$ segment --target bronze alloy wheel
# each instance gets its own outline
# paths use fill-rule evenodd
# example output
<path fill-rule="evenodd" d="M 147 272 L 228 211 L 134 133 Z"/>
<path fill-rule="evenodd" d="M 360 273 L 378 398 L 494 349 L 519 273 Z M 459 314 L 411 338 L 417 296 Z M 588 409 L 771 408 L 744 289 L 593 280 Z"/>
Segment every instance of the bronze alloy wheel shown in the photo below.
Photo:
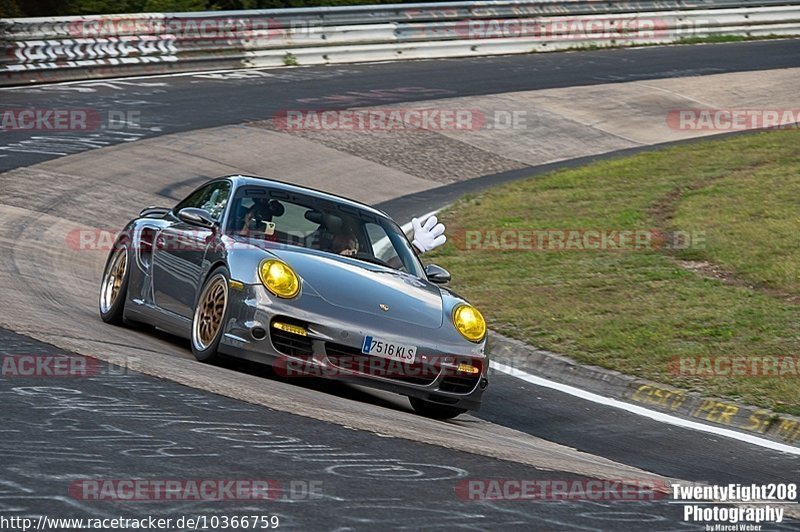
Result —
<path fill-rule="evenodd" d="M 121 289 L 127 270 L 128 263 L 127 256 L 127 247 L 120 246 L 109 263 L 108 267 L 105 273 L 101 289 L 100 307 L 103 313 L 108 313 L 114 305 L 120 293 Z"/>
<path fill-rule="evenodd" d="M 192 341 L 197 351 L 203 351 L 213 344 L 222 326 L 228 299 L 227 278 L 219 272 L 211 278 L 205 286 L 198 301 L 193 322 L 192 333 Z"/>

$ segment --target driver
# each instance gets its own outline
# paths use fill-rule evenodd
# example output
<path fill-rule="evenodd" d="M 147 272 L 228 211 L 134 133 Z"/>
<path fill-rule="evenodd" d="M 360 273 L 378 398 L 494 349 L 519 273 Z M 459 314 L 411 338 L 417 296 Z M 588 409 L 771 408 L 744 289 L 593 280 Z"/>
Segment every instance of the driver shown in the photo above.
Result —
<path fill-rule="evenodd" d="M 358 254 L 359 244 L 352 226 L 345 224 L 343 224 L 340 230 L 336 233 L 334 235 L 331 241 L 331 252 L 345 256 L 354 256 Z"/>
<path fill-rule="evenodd" d="M 440 246 L 446 242 L 445 226 L 439 222 L 434 214 L 422 221 L 416 218 L 412 218 L 413 238 L 412 244 L 421 253 L 425 253 Z M 358 254 L 359 245 L 355 230 L 350 224 L 344 223 L 333 235 L 329 249 L 334 253 L 346 256 L 354 256 Z"/>

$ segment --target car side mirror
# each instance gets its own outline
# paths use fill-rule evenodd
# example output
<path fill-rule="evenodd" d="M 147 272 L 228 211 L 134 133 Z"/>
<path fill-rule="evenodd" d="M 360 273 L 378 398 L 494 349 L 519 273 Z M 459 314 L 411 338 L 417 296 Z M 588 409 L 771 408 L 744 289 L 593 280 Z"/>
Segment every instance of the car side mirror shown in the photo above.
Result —
<path fill-rule="evenodd" d="M 448 271 L 441 267 L 435 264 L 430 264 L 425 267 L 425 273 L 428 280 L 433 283 L 438 284 L 445 284 L 451 280 L 451 275 Z"/>
<path fill-rule="evenodd" d="M 189 224 L 210 229 L 214 228 L 216 226 L 216 222 L 211 215 L 207 211 L 203 209 L 186 207 L 182 209 L 177 213 L 177 217 L 182 221 Z"/>

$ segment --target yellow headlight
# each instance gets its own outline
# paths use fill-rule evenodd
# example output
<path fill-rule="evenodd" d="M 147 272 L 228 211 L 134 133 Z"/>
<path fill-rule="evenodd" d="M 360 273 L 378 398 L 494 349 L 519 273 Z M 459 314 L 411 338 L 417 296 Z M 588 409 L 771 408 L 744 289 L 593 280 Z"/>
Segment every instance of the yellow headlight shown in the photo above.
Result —
<path fill-rule="evenodd" d="M 261 281 L 268 290 L 275 295 L 282 298 L 293 298 L 300 292 L 300 279 L 288 264 L 276 259 L 269 259 L 262 262 L 259 268 L 259 274 Z"/>
<path fill-rule="evenodd" d="M 452 318 L 456 329 L 467 339 L 473 342 L 478 342 L 482 340 L 486 333 L 486 326 L 484 318 L 478 310 L 469 305 L 463 304 L 454 307 Z"/>

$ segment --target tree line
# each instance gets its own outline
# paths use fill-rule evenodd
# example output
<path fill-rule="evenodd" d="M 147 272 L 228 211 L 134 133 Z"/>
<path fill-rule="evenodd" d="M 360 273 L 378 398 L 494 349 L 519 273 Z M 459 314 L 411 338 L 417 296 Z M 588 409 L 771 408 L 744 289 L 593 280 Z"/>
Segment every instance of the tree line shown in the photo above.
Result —
<path fill-rule="evenodd" d="M 43 17 L 73 15 L 90 15 L 120 13 L 177 12 L 256 9 L 370 4 L 409 3 L 428 2 L 435 3 L 435 0 L 269 0 L 0 0 L 0 18 L 19 17 Z"/>

